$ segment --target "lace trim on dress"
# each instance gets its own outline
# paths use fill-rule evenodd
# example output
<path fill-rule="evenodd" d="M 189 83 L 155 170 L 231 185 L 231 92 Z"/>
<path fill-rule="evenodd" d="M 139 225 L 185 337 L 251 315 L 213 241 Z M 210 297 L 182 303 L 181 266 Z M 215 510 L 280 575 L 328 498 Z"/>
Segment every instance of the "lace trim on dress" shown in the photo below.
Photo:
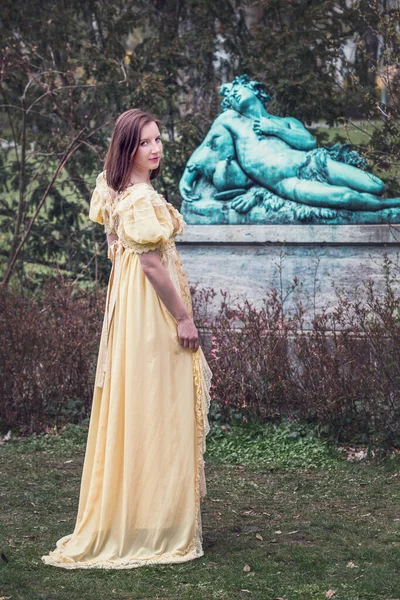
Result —
<path fill-rule="evenodd" d="M 136 254 L 140 254 L 154 250 L 158 250 L 162 253 L 168 252 L 175 248 L 175 242 L 174 238 L 170 238 L 167 242 L 161 241 L 154 244 L 152 243 L 141 244 L 130 241 L 128 244 L 121 239 L 116 240 L 116 241 L 112 243 L 120 243 L 124 248 L 124 249 L 132 252 Z"/>
<path fill-rule="evenodd" d="M 181 260 L 180 255 L 176 251 L 175 260 L 175 265 L 180 283 L 181 294 L 181 298 L 191 318 L 193 317 L 192 301 L 191 297 L 190 288 Z"/>
<path fill-rule="evenodd" d="M 204 499 L 207 493 L 204 468 L 204 460 L 203 455 L 206 450 L 206 437 L 210 429 L 208 416 L 211 400 L 210 392 L 212 377 L 212 372 L 205 358 L 202 348 L 200 347 L 197 351 L 193 353 L 193 365 L 194 379 L 196 391 L 196 404 L 195 408 L 196 412 L 198 457 L 197 461 L 198 473 L 196 488 L 200 500 Z"/>
<path fill-rule="evenodd" d="M 53 566 L 68 569 L 115 569 L 115 570 L 135 568 L 150 565 L 179 563 L 189 561 L 200 557 L 204 555 L 203 549 L 199 555 L 196 550 L 181 553 L 177 552 L 162 555 L 147 559 L 135 559 L 127 561 L 93 561 L 89 563 L 81 561 L 74 561 L 70 559 L 63 554 L 63 550 L 72 536 L 68 535 L 58 540 L 56 549 L 47 555 L 41 557 L 44 563 Z"/>
<path fill-rule="evenodd" d="M 130 242 L 129 246 L 124 246 L 127 248 L 131 250 L 136 254 L 141 254 L 154 250 L 160 249 L 162 245 L 162 242 L 155 243 L 139 244 L 134 242 Z"/>

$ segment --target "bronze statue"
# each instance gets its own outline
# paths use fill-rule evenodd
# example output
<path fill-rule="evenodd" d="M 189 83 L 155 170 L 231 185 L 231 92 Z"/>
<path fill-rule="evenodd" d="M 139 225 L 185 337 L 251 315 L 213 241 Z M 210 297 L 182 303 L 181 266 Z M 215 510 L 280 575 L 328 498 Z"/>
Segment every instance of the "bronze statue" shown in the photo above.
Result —
<path fill-rule="evenodd" d="M 361 212 L 358 222 L 382 222 L 382 217 L 400 218 L 400 198 L 382 198 L 385 186 L 382 180 L 364 170 L 367 161 L 348 146 L 317 147 L 316 140 L 300 121 L 292 117 L 280 117 L 269 114 L 264 106 L 271 100 L 261 84 L 244 75 L 236 78 L 232 83 L 221 86 L 223 112 L 217 116 L 204 140 L 189 159 L 180 183 L 180 191 L 184 201 L 181 211 L 188 222 L 206 222 L 213 223 L 219 202 L 224 204 L 224 213 L 245 215 L 253 211 L 255 218 L 241 220 L 236 217 L 232 222 L 269 222 L 271 210 L 275 213 L 273 222 L 279 222 L 279 212 L 285 217 L 280 222 L 287 222 L 287 209 L 293 210 L 295 202 L 295 217 L 300 220 L 351 222 L 351 213 Z M 378 220 L 371 220 L 371 213 L 385 211 Z M 201 218 L 197 221 L 189 217 L 199 214 Z"/>

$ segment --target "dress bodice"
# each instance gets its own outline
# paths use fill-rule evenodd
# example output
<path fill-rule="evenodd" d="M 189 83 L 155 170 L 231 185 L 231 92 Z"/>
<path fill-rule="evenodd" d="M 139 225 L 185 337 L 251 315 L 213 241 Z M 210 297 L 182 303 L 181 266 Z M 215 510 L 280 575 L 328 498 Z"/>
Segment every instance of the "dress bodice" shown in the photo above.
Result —
<path fill-rule="evenodd" d="M 96 186 L 91 199 L 89 219 L 104 226 L 105 233 L 118 235 L 117 241 L 111 244 L 108 250 L 108 256 L 115 267 L 117 261 L 118 247 L 122 246 L 128 253 L 139 254 L 158 249 L 161 263 L 168 270 L 170 277 L 190 316 L 193 315 L 190 288 L 180 257 L 175 245 L 175 239 L 177 235 L 182 235 L 186 224 L 180 212 L 149 184 L 141 183 L 130 186 L 113 200 L 111 196 L 103 171 L 97 178 Z"/>
<path fill-rule="evenodd" d="M 113 200 L 106 181 L 105 172 L 101 172 L 96 180 L 96 186 L 91 199 L 89 217 L 93 221 L 103 225 L 106 233 L 111 234 L 116 234 L 125 247 L 129 247 L 137 253 L 141 253 L 158 248 L 162 250 L 164 246 L 178 235 L 182 235 L 186 224 L 180 212 L 148 183 L 139 183 L 128 187 Z"/>

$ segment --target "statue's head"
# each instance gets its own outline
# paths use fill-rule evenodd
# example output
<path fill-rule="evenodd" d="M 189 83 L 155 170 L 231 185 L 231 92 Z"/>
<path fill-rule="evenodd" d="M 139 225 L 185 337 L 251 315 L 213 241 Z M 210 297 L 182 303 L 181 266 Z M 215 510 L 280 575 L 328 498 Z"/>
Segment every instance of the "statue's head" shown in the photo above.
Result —
<path fill-rule="evenodd" d="M 251 92 L 253 96 L 259 100 L 264 106 L 271 100 L 271 96 L 266 93 L 264 84 L 250 79 L 248 75 L 245 74 L 237 77 L 230 83 L 224 84 L 220 87 L 219 95 L 224 96 L 221 106 L 224 111 L 230 108 L 236 108 L 237 100 L 240 96 L 241 91 Z"/>

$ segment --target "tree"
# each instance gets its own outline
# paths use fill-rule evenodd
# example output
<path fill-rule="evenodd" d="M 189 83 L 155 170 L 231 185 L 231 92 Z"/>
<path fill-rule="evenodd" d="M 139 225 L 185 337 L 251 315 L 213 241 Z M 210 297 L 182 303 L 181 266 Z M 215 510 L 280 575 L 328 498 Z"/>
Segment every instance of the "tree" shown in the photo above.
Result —
<path fill-rule="evenodd" d="M 400 166 L 400 4 L 398 0 L 393 1 L 385 0 L 378 2 L 371 0 L 359 0 L 354 3 L 355 25 L 358 40 L 357 51 L 357 61 L 353 68 L 349 66 L 348 84 L 351 89 L 356 90 L 358 101 L 370 126 L 359 125 L 368 140 L 363 147 L 363 152 L 377 172 L 385 180 L 388 195 L 399 196 L 398 174 Z M 384 93 L 377 91 L 377 81 L 379 81 Z M 364 65 L 360 71 L 359 65 Z"/>
<path fill-rule="evenodd" d="M 369 140 L 364 144 L 355 145 L 356 149 L 370 161 L 370 166 L 386 181 L 388 194 L 397 196 L 399 192 L 397 183 L 400 151 L 399 112 L 399 90 L 400 4 L 398 0 L 322 0 L 292 0 L 283 4 L 277 0 L 260 0 L 255 4 L 261 12 L 257 23 L 250 29 L 251 41 L 246 58 L 248 69 L 255 78 L 265 82 L 268 92 L 273 98 L 269 106 L 270 112 L 284 116 L 292 115 L 309 125 L 321 119 L 332 125 L 341 122 L 355 125 L 350 116 L 352 112 L 370 123 L 366 126 L 356 124 Z M 354 40 L 356 46 L 355 61 L 346 58 L 345 45 L 348 40 Z M 377 83 L 378 74 L 388 93 L 387 103 L 382 103 Z M 338 134 L 335 140 L 340 143 L 352 141 L 348 135 Z M 323 134 L 316 137 L 321 144 L 326 139 Z"/>
<path fill-rule="evenodd" d="M 19 256 L 19 273 L 23 279 L 25 259 L 52 269 L 58 264 L 69 272 L 77 273 L 90 256 L 89 245 L 91 234 L 82 217 L 82 206 L 74 200 L 74 196 L 89 202 L 91 193 L 87 177 L 101 165 L 109 131 L 105 128 L 123 105 L 131 101 L 142 105 L 157 86 L 157 75 L 149 76 L 140 91 L 134 85 L 134 78 L 127 77 L 123 39 L 132 29 L 135 15 L 131 3 L 119 1 L 111 4 L 103 2 L 81 3 L 74 1 L 55 12 L 53 1 L 26 4 L 18 2 L 5 2 L 1 23 L 2 59 L 1 89 L 8 136 L 11 141 L 3 161 L 1 213 L 4 234 L 1 251 L 7 258 L 3 284 L 7 284 Z"/>
<path fill-rule="evenodd" d="M 123 111 L 137 105 L 161 119 L 166 163 L 157 184 L 166 198 L 179 208 L 178 182 L 190 153 L 200 143 L 220 108 L 219 85 L 243 73 L 265 83 L 272 100 L 268 109 L 275 114 L 295 116 L 307 124 L 322 118 L 332 125 L 344 116 L 346 107 L 352 104 L 370 119 L 380 118 L 384 124 L 370 133 L 369 143 L 360 150 L 378 170 L 396 166 L 399 157 L 398 96 L 395 72 L 398 65 L 398 1 L 355 0 L 350 7 L 346 0 L 256 0 L 128 0 L 55 3 L 51 0 L 16 1 L 4 0 L 0 25 L 0 85 L 2 97 L 0 113 L 5 151 L 0 159 L 0 219 L 1 223 L 0 254 L 5 260 L 1 270 L 6 284 L 14 272 L 24 286 L 60 266 L 69 276 L 89 278 L 107 273 L 107 259 L 95 257 L 94 242 L 105 243 L 101 228 L 93 228 L 86 218 L 95 175 L 101 171 L 113 120 Z M 389 104 L 380 103 L 375 83 L 377 74 L 384 79 L 390 73 Z M 358 40 L 356 63 L 347 61 L 342 45 L 349 38 Z M 346 75 L 338 80 L 339 69 Z"/>
<path fill-rule="evenodd" d="M 8 282 L 16 264 L 22 282 L 26 277 L 25 261 L 53 269 L 57 264 L 75 276 L 91 258 L 92 234 L 82 217 L 82 201 L 89 203 L 94 174 L 101 170 L 110 130 L 106 125 L 127 108 L 138 106 L 150 111 L 163 121 L 167 135 L 165 147 L 167 158 L 160 184 L 167 198 L 179 205 L 178 195 L 171 192 L 171 183 L 176 184 L 191 149 L 207 128 L 217 109 L 218 75 L 213 67 L 218 30 L 224 26 L 226 43 L 236 37 L 231 21 L 235 8 L 226 0 L 224 17 L 218 16 L 214 3 L 209 0 L 200 2 L 167 0 L 153 2 L 117 0 L 111 4 L 102 0 L 83 3 L 73 0 L 54 9 L 52 0 L 22 4 L 21 0 L 7 0 L 4 6 L 0 28 L 2 72 L 1 87 L 3 102 L 0 108 L 5 116 L 6 137 L 11 141 L 3 163 L 1 182 L 3 195 L 0 215 L 4 232 L 0 251 L 7 259 L 8 268 L 4 268 L 4 284 Z"/>

